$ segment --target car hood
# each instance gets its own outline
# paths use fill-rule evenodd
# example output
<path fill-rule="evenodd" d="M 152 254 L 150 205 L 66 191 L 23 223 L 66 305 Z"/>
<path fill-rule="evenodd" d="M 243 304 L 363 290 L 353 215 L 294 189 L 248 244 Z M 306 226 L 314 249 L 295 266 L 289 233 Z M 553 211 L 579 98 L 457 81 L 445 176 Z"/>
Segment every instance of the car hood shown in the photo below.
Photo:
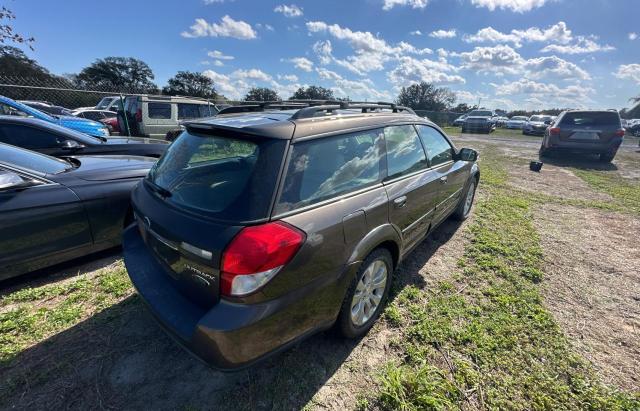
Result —
<path fill-rule="evenodd" d="M 139 156 L 115 155 L 111 156 L 76 156 L 72 157 L 80 162 L 80 166 L 72 170 L 75 177 L 89 181 L 103 181 L 132 178 L 137 178 L 144 177 L 157 159 Z"/>
<path fill-rule="evenodd" d="M 136 137 L 109 137 L 103 144 L 163 144 L 167 145 L 171 143 L 165 140 L 148 138 Z"/>

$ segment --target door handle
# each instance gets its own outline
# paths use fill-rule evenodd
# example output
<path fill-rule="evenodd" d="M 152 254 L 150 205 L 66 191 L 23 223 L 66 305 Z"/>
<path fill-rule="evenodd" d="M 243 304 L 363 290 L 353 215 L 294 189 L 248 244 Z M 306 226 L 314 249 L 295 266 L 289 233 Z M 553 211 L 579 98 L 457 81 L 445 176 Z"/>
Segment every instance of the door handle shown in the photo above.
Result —
<path fill-rule="evenodd" d="M 402 196 L 393 200 L 394 206 L 397 208 L 402 208 L 406 205 L 407 199 L 407 197 L 406 196 Z"/>
<path fill-rule="evenodd" d="M 439 178 L 440 182 L 444 184 L 445 183 L 447 182 L 448 178 L 447 176 L 444 176 Z"/>

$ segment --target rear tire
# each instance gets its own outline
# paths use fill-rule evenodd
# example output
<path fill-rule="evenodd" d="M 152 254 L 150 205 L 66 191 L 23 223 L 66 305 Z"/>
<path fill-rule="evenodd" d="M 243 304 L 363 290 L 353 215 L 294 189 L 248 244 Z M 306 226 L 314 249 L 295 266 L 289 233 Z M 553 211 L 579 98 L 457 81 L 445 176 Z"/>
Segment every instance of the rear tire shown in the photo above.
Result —
<path fill-rule="evenodd" d="M 545 149 L 544 146 L 541 146 L 539 150 L 539 157 L 542 158 L 548 158 L 551 156 L 551 152 L 549 149 Z"/>
<path fill-rule="evenodd" d="M 463 221 L 467 219 L 471 212 L 475 198 L 475 192 L 477 188 L 478 179 L 474 176 L 467 185 L 466 189 L 463 194 L 457 207 L 452 215 L 455 219 L 459 221 Z"/>
<path fill-rule="evenodd" d="M 617 152 L 617 150 L 613 152 L 603 153 L 599 155 L 599 161 L 605 163 L 610 163 L 614 159 Z"/>
<path fill-rule="evenodd" d="M 347 338 L 357 338 L 365 334 L 373 325 L 380 315 L 385 305 L 389 292 L 392 280 L 393 269 L 393 262 L 390 252 L 384 248 L 378 248 L 370 253 L 362 263 L 346 293 L 336 324 L 337 328 L 341 335 Z M 384 276 L 384 284 L 381 283 Z"/>

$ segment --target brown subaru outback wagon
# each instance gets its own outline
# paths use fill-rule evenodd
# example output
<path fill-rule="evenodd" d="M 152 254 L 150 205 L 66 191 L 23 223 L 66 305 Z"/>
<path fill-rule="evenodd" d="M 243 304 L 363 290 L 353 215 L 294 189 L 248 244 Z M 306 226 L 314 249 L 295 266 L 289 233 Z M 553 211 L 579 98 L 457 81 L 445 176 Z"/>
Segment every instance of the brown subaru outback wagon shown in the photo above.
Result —
<path fill-rule="evenodd" d="M 451 214 L 461 220 L 469 216 L 480 174 L 474 149 L 457 149 L 440 128 L 403 107 L 382 103 L 306 102 L 281 106 L 262 104 L 236 111 L 248 111 L 185 124 L 185 129 L 132 194 L 136 222 L 124 232 L 124 258 L 132 283 L 153 314 L 175 339 L 213 367 L 228 369 L 246 366 L 306 336 L 334 325 L 345 337 L 357 337 L 367 332 L 379 316 L 391 287 L 394 270 L 406 255 Z"/>

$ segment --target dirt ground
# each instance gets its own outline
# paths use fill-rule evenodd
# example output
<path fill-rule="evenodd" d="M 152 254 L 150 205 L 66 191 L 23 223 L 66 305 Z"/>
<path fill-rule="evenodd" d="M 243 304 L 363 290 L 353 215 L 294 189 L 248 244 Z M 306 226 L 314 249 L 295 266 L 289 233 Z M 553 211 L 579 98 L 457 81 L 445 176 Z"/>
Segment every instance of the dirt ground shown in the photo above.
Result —
<path fill-rule="evenodd" d="M 19 378 L 26 383 L 21 390 L 14 393 L 7 404 L 10 409 L 94 408 L 103 409 L 284 409 L 354 409 L 362 394 L 375 389 L 377 371 L 395 355 L 390 347 L 396 332 L 381 320 L 368 335 L 356 342 L 340 340 L 329 332 L 321 333 L 249 370 L 231 373 L 213 371 L 189 355 L 164 334 L 134 295 L 94 316 L 22 352 L 9 368 L 0 369 L 0 378 Z M 640 222 L 639 216 L 552 204 L 536 208 L 536 227 L 540 233 L 545 256 L 545 278 L 542 283 L 547 305 L 579 352 L 591 361 L 606 382 L 624 389 L 636 390 L 640 388 L 640 255 L 637 244 Z M 594 191 L 562 164 L 545 164 L 541 174 L 528 171 L 528 161 L 537 158 L 538 139 L 495 139 L 485 136 L 454 138 L 457 145 L 496 150 L 512 159 L 509 165 L 509 183 L 524 189 L 554 196 L 608 200 L 608 195 Z M 423 288 L 451 276 L 468 240 L 463 225 L 447 221 L 398 268 L 395 290 L 410 284 Z M 70 276 L 112 264 L 120 256 L 112 253 L 95 260 L 66 265 L 43 277 L 27 278 L 0 290 L 0 295 L 25 286 L 66 280 Z M 640 173 L 637 148 L 630 144 L 621 151 L 621 159 L 611 171 L 630 179 Z"/>

